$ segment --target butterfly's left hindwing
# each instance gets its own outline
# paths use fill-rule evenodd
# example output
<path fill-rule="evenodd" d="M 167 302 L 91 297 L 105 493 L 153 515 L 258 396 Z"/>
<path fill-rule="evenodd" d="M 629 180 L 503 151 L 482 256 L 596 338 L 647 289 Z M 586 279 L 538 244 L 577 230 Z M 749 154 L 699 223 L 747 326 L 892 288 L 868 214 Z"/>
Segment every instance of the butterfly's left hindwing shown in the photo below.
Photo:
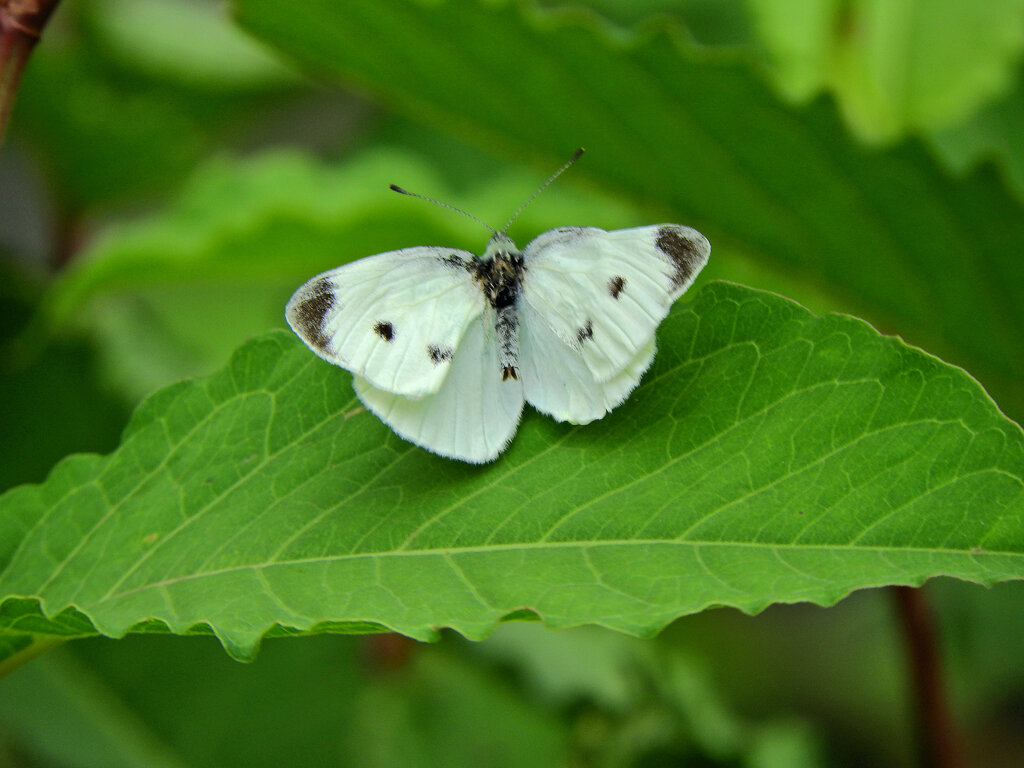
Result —
<path fill-rule="evenodd" d="M 657 326 L 665 318 L 673 301 L 689 287 L 709 258 L 710 244 L 698 231 L 685 226 L 668 224 L 607 232 L 596 228 L 563 228 L 544 233 L 529 244 L 523 252 L 524 270 L 522 299 L 568 347 L 577 352 L 597 383 L 608 382 L 636 366 L 638 357 L 654 337 Z"/>
<path fill-rule="evenodd" d="M 413 398 L 424 397 L 440 391 L 468 325 L 478 321 L 485 304 L 481 292 L 468 269 L 475 257 L 468 252 L 431 247 L 417 247 L 381 254 L 354 262 L 315 277 L 297 290 L 286 307 L 286 317 L 291 327 L 316 354 L 328 361 L 346 368 L 378 390 Z"/>

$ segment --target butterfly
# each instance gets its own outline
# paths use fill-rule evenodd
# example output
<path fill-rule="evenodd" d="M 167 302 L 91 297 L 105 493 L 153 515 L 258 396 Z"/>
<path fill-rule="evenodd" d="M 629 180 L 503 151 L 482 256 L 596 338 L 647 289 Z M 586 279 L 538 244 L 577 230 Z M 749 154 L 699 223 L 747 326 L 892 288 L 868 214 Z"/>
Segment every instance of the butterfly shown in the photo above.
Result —
<path fill-rule="evenodd" d="M 286 306 L 286 319 L 293 331 L 322 359 L 351 371 L 359 400 L 402 438 L 442 456 L 473 463 L 492 462 L 513 439 L 525 402 L 560 421 L 583 425 L 600 418 L 625 400 L 655 357 L 655 331 L 674 301 L 690 286 L 709 258 L 711 244 L 697 230 L 672 223 L 610 231 L 589 227 L 563 227 L 541 234 L 520 251 L 505 232 L 516 216 L 492 235 L 482 256 L 445 247 L 412 247 L 367 257 L 316 276 L 299 288 Z M 581 150 L 529 199 L 531 200 L 579 157 Z"/>

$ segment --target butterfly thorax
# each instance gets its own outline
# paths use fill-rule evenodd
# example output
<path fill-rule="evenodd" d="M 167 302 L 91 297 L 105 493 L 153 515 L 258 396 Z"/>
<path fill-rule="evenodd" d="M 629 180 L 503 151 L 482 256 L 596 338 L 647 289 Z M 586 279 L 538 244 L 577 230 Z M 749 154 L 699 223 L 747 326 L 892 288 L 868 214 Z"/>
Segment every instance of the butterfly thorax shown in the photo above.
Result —
<path fill-rule="evenodd" d="M 525 266 L 522 255 L 512 240 L 502 233 L 497 233 L 491 239 L 483 256 L 473 262 L 472 273 L 491 309 L 490 315 L 493 319 L 494 328 L 499 344 L 499 360 L 502 367 L 502 380 L 518 379 L 518 364 L 519 346 L 518 342 L 519 318 L 517 303 L 520 293 Z"/>
<path fill-rule="evenodd" d="M 489 304 L 497 311 L 514 305 L 518 297 L 524 270 L 522 256 L 512 240 L 501 234 L 497 234 L 491 239 L 483 256 L 475 261 L 473 267 L 474 276 Z"/>

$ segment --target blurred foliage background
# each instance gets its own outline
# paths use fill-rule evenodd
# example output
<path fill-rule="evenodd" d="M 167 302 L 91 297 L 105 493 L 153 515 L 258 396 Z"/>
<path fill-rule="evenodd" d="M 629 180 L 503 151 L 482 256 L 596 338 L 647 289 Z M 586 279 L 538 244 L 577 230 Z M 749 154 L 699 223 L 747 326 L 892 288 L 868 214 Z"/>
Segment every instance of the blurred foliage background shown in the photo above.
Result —
<path fill-rule="evenodd" d="M 1 489 L 42 479 L 61 456 L 112 450 L 135 402 L 160 385 L 217 369 L 246 337 L 283 324 L 282 307 L 293 289 L 314 273 L 360 256 L 413 244 L 449 244 L 478 251 L 486 238 L 472 222 L 387 192 L 392 181 L 467 209 L 497 225 L 580 143 L 590 150 L 581 163 L 523 215 L 512 233 L 521 244 L 540 231 L 571 222 L 612 228 L 672 219 L 701 228 L 715 245 L 707 275 L 776 290 L 816 310 L 848 311 L 970 370 L 1018 424 L 1024 414 L 1024 343 L 1018 287 L 1024 287 L 1024 0 L 963 3 L 958 0 L 669 0 L 518 3 L 355 3 L 239 1 L 233 9 L 197 0 L 67 0 L 54 16 L 26 71 L 0 161 Z M 652 642 L 590 629 L 552 632 L 532 624 L 509 624 L 477 646 L 452 635 L 432 647 L 390 637 L 269 640 L 254 666 L 231 662 L 211 638 L 135 637 L 77 642 L 24 667 L 0 685 L 0 766 L 523 765 L 909 766 L 915 762 L 906 662 L 888 595 L 877 591 L 854 595 L 832 609 L 777 605 L 754 618 L 719 609 L 679 620 Z M 1024 589 L 937 582 L 927 587 L 939 617 L 953 703 L 974 766 L 1019 766 L 1024 745 Z"/>

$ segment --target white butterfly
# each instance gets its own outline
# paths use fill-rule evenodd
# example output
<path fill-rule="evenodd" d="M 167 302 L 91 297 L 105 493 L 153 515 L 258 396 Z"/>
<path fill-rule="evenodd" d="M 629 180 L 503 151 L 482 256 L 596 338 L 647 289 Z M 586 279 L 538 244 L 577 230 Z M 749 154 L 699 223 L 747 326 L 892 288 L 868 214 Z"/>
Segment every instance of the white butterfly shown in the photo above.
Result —
<path fill-rule="evenodd" d="M 353 372 L 355 392 L 364 405 L 403 438 L 442 456 L 480 464 L 495 459 L 513 438 L 525 402 L 559 420 L 582 425 L 598 419 L 625 400 L 655 357 L 655 329 L 709 259 L 710 243 L 692 227 L 666 224 L 607 232 L 594 227 L 564 227 L 541 234 L 520 252 L 505 232 L 509 224 L 491 237 L 483 256 L 443 247 L 414 247 L 371 256 L 321 274 L 298 289 L 285 308 L 290 328 L 320 357 Z"/>

